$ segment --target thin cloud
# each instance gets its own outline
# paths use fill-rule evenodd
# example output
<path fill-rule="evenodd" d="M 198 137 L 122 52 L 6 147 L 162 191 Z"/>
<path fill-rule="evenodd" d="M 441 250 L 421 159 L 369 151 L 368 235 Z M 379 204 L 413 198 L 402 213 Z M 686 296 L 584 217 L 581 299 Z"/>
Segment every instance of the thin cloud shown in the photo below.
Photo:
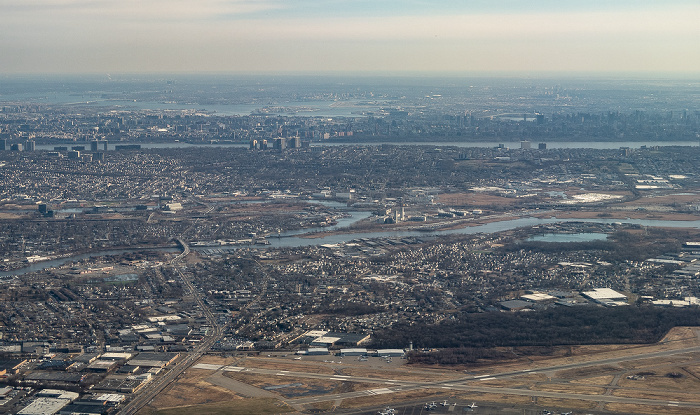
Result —
<path fill-rule="evenodd" d="M 240 22 L 232 31 L 258 37 L 275 38 L 281 35 L 304 39 L 357 40 L 378 40 L 393 39 L 397 40 L 436 39 L 505 39 L 523 36 L 533 38 L 551 36 L 640 36 L 645 37 L 661 35 L 665 36 L 700 35 L 700 27 L 697 23 L 700 16 L 700 6 L 689 10 L 672 10 L 660 12 L 608 13 L 568 13 L 457 15 L 449 16 L 333 19 L 313 20 L 257 20 Z"/>
<path fill-rule="evenodd" d="M 622 11 L 569 11 L 449 13 L 439 8 L 427 15 L 403 15 L 398 11 L 390 16 L 356 15 L 341 17 L 339 12 L 308 15 L 298 13 L 301 7 L 309 7 L 308 0 L 236 0 L 232 1 L 138 0 L 0 0 L 0 72 L 43 71 L 59 70 L 63 72 L 203 70 L 227 71 L 286 70 L 437 70 L 531 70 L 543 69 L 700 71 L 700 56 L 692 53 L 700 39 L 700 5 L 630 9 Z M 325 11 L 332 4 L 348 6 L 348 1 L 321 1 Z"/>
<path fill-rule="evenodd" d="M 278 9 L 285 7 L 281 1 L 261 0 L 201 0 L 197 1 L 187 0 L 92 0 L 88 1 L 82 0 L 0 0 L 0 7 L 4 10 L 5 18 L 27 18 L 34 20 L 45 18 L 72 20 L 76 18 L 87 17 L 116 21 L 121 20 L 130 20 L 139 21 L 150 20 L 156 22 L 167 20 L 179 19 L 186 20 L 215 18 L 219 16 L 242 16 L 254 13 Z"/>

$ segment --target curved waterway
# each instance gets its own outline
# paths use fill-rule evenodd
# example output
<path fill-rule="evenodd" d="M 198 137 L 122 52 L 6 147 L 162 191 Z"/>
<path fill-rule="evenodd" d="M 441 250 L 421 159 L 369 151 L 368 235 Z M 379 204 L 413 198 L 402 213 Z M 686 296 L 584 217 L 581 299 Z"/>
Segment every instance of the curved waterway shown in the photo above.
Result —
<path fill-rule="evenodd" d="M 314 238 L 303 237 L 307 234 L 341 229 L 370 216 L 370 212 L 362 211 L 347 211 L 351 216 L 339 220 L 337 225 L 326 227 L 285 232 L 268 238 L 269 245 L 248 245 L 205 247 L 192 248 L 198 251 L 215 250 L 236 250 L 242 247 L 254 247 L 259 249 L 300 247 L 327 244 L 337 244 L 365 238 L 392 238 L 415 237 L 428 238 L 443 235 L 463 234 L 494 233 L 526 227 L 560 223 L 572 223 L 576 222 L 610 224 L 620 223 L 652 227 L 685 228 L 693 228 L 700 229 L 700 220 L 692 221 L 651 220 L 631 219 L 569 219 L 525 217 L 505 220 L 455 229 L 427 231 L 408 230 L 363 232 L 355 233 L 337 233 Z M 147 251 L 180 252 L 174 248 L 143 248 L 137 249 L 111 250 L 72 256 L 54 260 L 34 263 L 25 268 L 12 271 L 0 272 L 0 278 L 15 276 L 59 266 L 67 262 L 108 255 Z"/>
<path fill-rule="evenodd" d="M 570 219 L 523 217 L 524 218 L 511 219 L 455 229 L 428 231 L 404 230 L 333 234 L 316 238 L 308 238 L 297 236 L 286 237 L 283 233 L 281 238 L 271 237 L 267 246 L 272 248 L 309 246 L 325 244 L 336 244 L 364 238 L 391 238 L 414 237 L 429 237 L 442 235 L 461 234 L 495 233 L 519 228 L 550 224 L 573 222 L 582 222 L 608 224 L 620 223 L 652 227 L 689 228 L 700 228 L 700 220 L 696 221 L 639 220 L 635 219 Z M 236 249 L 236 247 L 225 247 L 221 249 Z"/>

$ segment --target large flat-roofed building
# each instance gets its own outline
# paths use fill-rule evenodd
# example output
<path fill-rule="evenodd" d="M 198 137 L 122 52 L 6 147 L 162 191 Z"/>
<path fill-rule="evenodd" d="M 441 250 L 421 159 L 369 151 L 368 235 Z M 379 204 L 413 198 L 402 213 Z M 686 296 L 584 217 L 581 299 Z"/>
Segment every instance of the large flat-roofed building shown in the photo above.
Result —
<path fill-rule="evenodd" d="M 7 360 L 0 360 L 0 376 L 10 374 L 17 374 L 22 366 L 23 366 L 27 363 L 27 359 L 9 359 Z"/>
<path fill-rule="evenodd" d="M 596 288 L 595 290 L 582 292 L 581 294 L 585 297 L 600 304 L 607 306 L 619 306 L 628 305 L 626 296 L 609 288 Z"/>
<path fill-rule="evenodd" d="M 503 309 L 510 311 L 519 311 L 525 309 L 531 308 L 534 304 L 531 302 L 520 300 L 506 300 L 508 301 L 503 301 L 499 303 Z"/>
<path fill-rule="evenodd" d="M 339 339 L 340 341 L 340 337 L 337 337 L 328 335 L 324 335 L 324 336 L 316 338 L 311 342 L 311 346 L 328 347 L 334 346 Z"/>
<path fill-rule="evenodd" d="M 370 339 L 370 334 L 347 333 L 312 330 L 299 337 L 296 342 L 313 346 L 321 347 L 344 346 L 356 346 L 368 342 Z"/>
<path fill-rule="evenodd" d="M 526 294 L 520 297 L 522 299 L 527 301 L 536 302 L 541 302 L 552 301 L 556 299 L 557 298 L 553 296 L 545 293 L 536 292 L 534 292 L 530 294 Z"/>
<path fill-rule="evenodd" d="M 405 355 L 405 351 L 402 349 L 378 349 L 377 351 L 377 355 L 381 357 L 402 357 Z"/>
<path fill-rule="evenodd" d="M 99 360 L 107 360 L 114 361 L 127 360 L 133 356 L 133 354 L 132 353 L 124 352 L 106 352 L 99 356 Z"/>
<path fill-rule="evenodd" d="M 77 384 L 83 381 L 87 375 L 86 373 L 72 372 L 50 371 L 34 371 L 34 372 L 27 374 L 24 379 L 28 381 L 45 382 L 58 382 L 68 384 Z"/>
<path fill-rule="evenodd" d="M 165 367 L 169 365 L 179 357 L 180 353 L 161 353 L 145 352 L 141 353 L 134 358 L 129 361 L 129 365 L 144 367 Z"/>
<path fill-rule="evenodd" d="M 60 390 L 48 389 L 44 389 L 36 394 L 34 400 L 28 405 L 17 413 L 19 415 L 52 415 L 57 413 L 63 408 L 79 397 L 79 393 Z"/>
<path fill-rule="evenodd" d="M 349 348 L 345 349 L 341 349 L 340 352 L 340 356 L 365 356 L 369 353 L 368 352 L 366 348 Z"/>
<path fill-rule="evenodd" d="M 595 288 L 594 290 L 582 292 L 583 296 L 595 301 L 604 300 L 625 300 L 628 298 L 623 294 L 615 291 L 609 288 Z"/>
<path fill-rule="evenodd" d="M 99 405 L 88 403 L 73 403 L 66 406 L 59 411 L 58 415 L 103 415 L 107 413 L 111 408 Z"/>
<path fill-rule="evenodd" d="M 86 370 L 94 372 L 107 372 L 111 370 L 117 366 L 118 362 L 114 360 L 95 360 L 86 366 Z"/>
<path fill-rule="evenodd" d="M 305 354 L 310 356 L 315 355 L 326 355 L 330 354 L 328 348 L 322 347 L 320 348 L 309 348 L 306 352 Z"/>

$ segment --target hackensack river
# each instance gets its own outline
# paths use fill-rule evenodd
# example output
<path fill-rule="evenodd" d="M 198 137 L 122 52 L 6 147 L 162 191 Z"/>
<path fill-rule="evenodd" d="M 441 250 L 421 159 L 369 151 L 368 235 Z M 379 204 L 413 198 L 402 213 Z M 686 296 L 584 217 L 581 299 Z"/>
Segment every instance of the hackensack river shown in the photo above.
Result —
<path fill-rule="evenodd" d="M 650 227 L 687 228 L 700 228 L 700 220 L 694 221 L 649 220 L 633 219 L 571 219 L 523 217 L 498 221 L 455 229 L 425 231 L 409 230 L 358 232 L 342 232 L 343 229 L 361 220 L 368 218 L 371 214 L 365 211 L 360 211 L 344 208 L 349 216 L 338 220 L 338 224 L 331 226 L 291 231 L 268 237 L 269 245 L 247 245 L 204 247 L 191 248 L 200 251 L 209 249 L 226 250 L 236 250 L 244 247 L 254 247 L 260 249 L 299 247 L 327 244 L 336 244 L 364 238 L 392 238 L 415 237 L 426 239 L 442 235 L 492 233 L 527 227 L 550 224 L 573 222 L 611 224 L 620 223 Z M 16 276 L 59 266 L 65 263 L 95 257 L 145 251 L 180 252 L 175 248 L 156 248 L 124 249 L 116 249 L 78 255 L 52 260 L 34 263 L 24 268 L 12 271 L 0 272 L 0 278 Z M 545 242 L 566 242 L 571 241 L 571 234 L 555 236 L 545 236 Z M 303 237 L 304 235 L 323 231 L 336 231 L 332 234 L 313 238 Z M 345 206 L 334 202 L 323 202 L 323 204 L 335 207 Z M 605 239 L 605 234 L 597 234 L 596 239 Z"/>

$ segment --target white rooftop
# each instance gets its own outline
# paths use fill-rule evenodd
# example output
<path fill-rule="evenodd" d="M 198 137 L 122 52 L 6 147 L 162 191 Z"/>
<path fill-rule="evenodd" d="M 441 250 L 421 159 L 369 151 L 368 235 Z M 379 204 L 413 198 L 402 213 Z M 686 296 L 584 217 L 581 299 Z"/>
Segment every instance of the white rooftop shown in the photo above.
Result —
<path fill-rule="evenodd" d="M 318 330 L 311 330 L 307 332 L 306 331 L 305 336 L 312 337 L 319 337 L 323 336 L 328 333 L 328 331 Z"/>
<path fill-rule="evenodd" d="M 587 291 L 583 292 L 583 295 L 590 298 L 594 300 L 622 299 L 626 299 L 626 296 L 609 288 L 596 288 L 591 291 Z"/>
<path fill-rule="evenodd" d="M 556 298 L 556 297 L 550 295 L 545 293 L 531 293 L 533 294 L 528 294 L 521 296 L 521 298 L 530 301 L 534 302 L 552 300 Z"/>
<path fill-rule="evenodd" d="M 56 413 L 71 402 L 79 397 L 78 393 L 60 390 L 49 389 L 45 389 L 37 393 L 37 397 L 28 405 L 17 413 L 19 415 L 52 415 Z"/>
<path fill-rule="evenodd" d="M 132 353 L 123 352 L 125 353 L 115 352 L 107 352 L 100 355 L 99 359 L 111 360 L 115 360 L 128 359 L 132 357 Z"/>
<path fill-rule="evenodd" d="M 313 340 L 312 344 L 333 344 L 341 339 L 340 337 L 323 336 L 317 338 Z"/>

